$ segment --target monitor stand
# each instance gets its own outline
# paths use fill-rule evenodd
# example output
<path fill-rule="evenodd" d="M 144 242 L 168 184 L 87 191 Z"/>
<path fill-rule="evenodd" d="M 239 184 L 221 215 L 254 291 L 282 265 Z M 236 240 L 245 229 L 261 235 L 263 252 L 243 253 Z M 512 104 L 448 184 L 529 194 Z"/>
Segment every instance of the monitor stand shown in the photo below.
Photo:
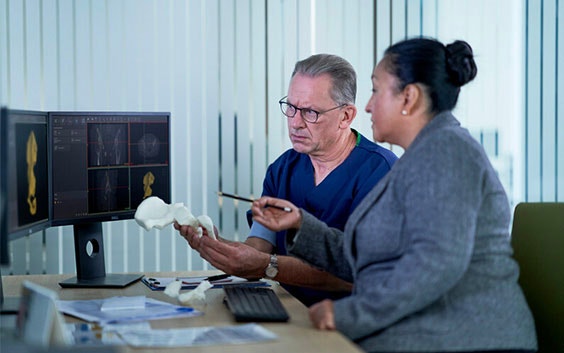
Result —
<path fill-rule="evenodd" d="M 77 276 L 60 282 L 59 285 L 64 288 L 123 288 L 139 280 L 144 275 L 140 274 L 106 274 L 105 269 L 105 265 L 102 224 L 98 222 L 74 225 L 74 236 L 75 258 L 77 272 Z"/>

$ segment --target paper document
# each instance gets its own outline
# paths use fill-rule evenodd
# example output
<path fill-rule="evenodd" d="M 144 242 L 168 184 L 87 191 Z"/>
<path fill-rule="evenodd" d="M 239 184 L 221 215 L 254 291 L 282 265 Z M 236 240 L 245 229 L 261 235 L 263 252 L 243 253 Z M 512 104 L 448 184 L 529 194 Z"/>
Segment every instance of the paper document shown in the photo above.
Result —
<path fill-rule="evenodd" d="M 203 327 L 176 329 L 142 330 L 136 330 L 120 331 L 119 333 L 122 338 L 128 345 L 136 347 L 180 347 L 210 345 L 225 344 L 238 344 L 268 341 L 277 339 L 277 335 L 257 324 L 251 323 L 251 324 L 210 327 Z"/>
<path fill-rule="evenodd" d="M 202 315 L 203 313 L 190 307 L 180 306 L 157 300 L 150 298 L 145 298 L 145 307 L 137 309 L 104 311 L 100 310 L 106 299 L 82 300 L 57 300 L 57 306 L 58 310 L 64 313 L 84 320 L 90 322 L 94 322 L 103 325 L 114 323 L 119 323 L 161 319 L 179 317 L 186 317 Z"/>
<path fill-rule="evenodd" d="M 146 304 L 146 296 L 120 296 L 118 297 L 114 297 L 108 298 L 103 300 L 100 310 L 102 311 L 119 310 L 127 310 L 144 309 Z"/>
<path fill-rule="evenodd" d="M 151 277 L 145 276 L 142 278 L 142 282 L 152 290 L 164 290 L 168 284 L 177 280 L 182 281 L 182 285 L 181 289 L 185 290 L 188 289 L 195 289 L 203 280 L 209 280 L 210 277 L 203 276 L 197 277 Z M 221 278 L 217 280 L 213 280 L 213 275 L 210 283 L 214 286 L 211 288 L 221 288 L 225 286 L 232 285 L 261 286 L 269 286 L 268 282 L 261 280 L 247 280 L 247 279 L 235 276 L 228 276 L 225 278 Z"/>
<path fill-rule="evenodd" d="M 133 330 L 150 330 L 151 327 L 148 321 L 119 324 L 110 324 L 103 326 L 91 323 L 66 323 L 66 328 L 73 340 L 73 345 L 78 346 L 87 346 L 91 347 L 102 346 L 125 346 L 126 344 L 119 334 L 120 331 Z"/>

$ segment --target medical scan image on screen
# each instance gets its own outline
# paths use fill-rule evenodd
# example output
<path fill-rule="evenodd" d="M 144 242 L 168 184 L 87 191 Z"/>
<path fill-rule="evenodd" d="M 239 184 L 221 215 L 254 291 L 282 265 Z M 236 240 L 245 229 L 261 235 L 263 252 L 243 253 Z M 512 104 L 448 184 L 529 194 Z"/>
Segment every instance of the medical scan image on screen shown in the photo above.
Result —
<path fill-rule="evenodd" d="M 48 200 L 47 155 L 46 126 L 43 124 L 19 124 L 16 128 L 16 159 L 17 181 L 18 207 L 18 224 L 20 225 L 29 223 L 48 218 Z"/>
<path fill-rule="evenodd" d="M 153 196 L 169 198 L 170 180 L 169 157 L 169 121 L 159 116 L 140 116 L 115 113 L 111 114 L 74 112 L 65 114 L 61 113 L 53 113 L 51 117 L 53 146 L 52 158 L 53 178 L 53 220 L 55 224 L 61 224 L 72 219 L 87 219 L 119 216 L 120 212 L 132 212 L 146 197 Z"/>
<path fill-rule="evenodd" d="M 10 161 L 8 168 L 10 184 L 16 187 L 8 189 L 8 201 L 12 206 L 8 208 L 8 232 L 16 231 L 21 228 L 26 228 L 32 224 L 49 220 L 48 158 L 47 125 L 45 116 L 37 116 L 30 113 L 29 115 L 19 114 L 19 119 L 11 121 L 13 134 L 8 137 L 8 143 L 13 146 L 14 154 L 7 156 Z"/>

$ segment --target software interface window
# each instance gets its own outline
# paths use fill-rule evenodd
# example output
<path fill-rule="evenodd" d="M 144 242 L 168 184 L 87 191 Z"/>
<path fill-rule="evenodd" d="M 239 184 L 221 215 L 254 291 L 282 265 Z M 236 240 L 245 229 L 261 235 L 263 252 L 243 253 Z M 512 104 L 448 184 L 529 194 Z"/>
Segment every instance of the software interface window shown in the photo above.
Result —
<path fill-rule="evenodd" d="M 97 215 L 101 216 L 134 210 L 145 198 L 155 195 L 167 195 L 169 188 L 169 169 L 168 122 L 166 117 L 146 115 L 142 116 L 117 114 L 85 113 L 51 113 L 52 140 L 53 221 Z"/>

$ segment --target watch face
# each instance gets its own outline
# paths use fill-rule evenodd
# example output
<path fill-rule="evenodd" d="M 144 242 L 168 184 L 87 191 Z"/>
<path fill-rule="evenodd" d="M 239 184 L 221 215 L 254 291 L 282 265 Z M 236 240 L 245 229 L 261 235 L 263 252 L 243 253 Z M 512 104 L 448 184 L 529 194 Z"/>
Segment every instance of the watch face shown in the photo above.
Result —
<path fill-rule="evenodd" d="M 267 276 L 267 277 L 272 278 L 276 276 L 278 272 L 278 269 L 270 265 L 266 270 L 265 272 Z"/>

